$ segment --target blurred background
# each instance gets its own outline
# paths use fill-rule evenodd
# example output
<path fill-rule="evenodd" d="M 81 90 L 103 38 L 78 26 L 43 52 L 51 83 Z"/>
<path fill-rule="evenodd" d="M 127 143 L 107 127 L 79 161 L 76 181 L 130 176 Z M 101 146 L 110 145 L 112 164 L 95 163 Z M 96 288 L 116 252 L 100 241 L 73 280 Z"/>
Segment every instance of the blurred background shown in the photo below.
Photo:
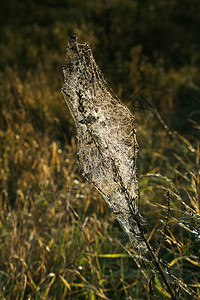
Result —
<path fill-rule="evenodd" d="M 138 160 L 139 175 L 141 176 L 141 196 L 143 207 L 151 229 L 159 227 L 161 208 L 167 204 L 161 191 L 169 189 L 167 183 L 162 181 L 156 182 L 142 176 L 147 173 L 158 173 L 168 177 L 179 198 L 197 213 L 199 212 L 199 158 L 200 82 L 200 0 L 168 0 L 112 0 L 108 1 L 78 0 L 8 0 L 0 2 L 0 263 L 0 299 L 74 299 L 78 298 L 89 299 L 130 299 L 151 296 L 147 281 L 136 268 L 133 261 L 121 245 L 126 244 L 130 248 L 127 238 L 123 233 L 101 197 L 82 177 L 76 163 L 75 126 L 60 91 L 63 81 L 61 68 L 64 63 L 68 37 L 73 34 L 77 35 L 79 43 L 87 42 L 91 47 L 97 63 L 114 91 L 130 109 L 135 117 L 138 131 L 138 140 L 141 148 Z M 176 249 L 166 248 L 166 258 L 170 261 L 184 252 L 200 255 L 197 248 L 191 246 L 188 234 L 182 234 L 178 242 L 183 244 Z M 198 280 L 198 263 L 184 266 L 176 261 L 174 272 L 183 276 L 194 286 Z M 156 118 L 149 102 L 157 109 L 170 130 L 180 133 L 181 139 L 175 136 L 171 137 Z M 178 219 L 184 213 L 179 202 L 172 202 L 173 211 L 179 211 Z M 157 281 L 156 292 L 161 297 L 167 297 Z M 153 220 L 151 216 L 157 209 L 158 217 Z M 200 227 L 194 221 L 192 226 Z"/>
<path fill-rule="evenodd" d="M 38 1 L 9 0 L 0 4 L 1 17 L 0 22 L 1 26 L 0 66 L 3 73 L 9 66 L 19 72 L 21 77 L 26 77 L 28 72 L 36 72 L 40 70 L 51 74 L 50 79 L 53 80 L 53 72 L 56 77 L 54 84 L 62 82 L 60 68 L 63 63 L 68 35 L 76 34 L 81 42 L 88 42 L 92 47 L 96 60 L 115 92 L 125 100 L 129 99 L 131 95 L 141 91 L 161 109 L 166 115 L 175 116 L 170 122 L 180 130 L 187 130 L 188 124 L 186 120 L 188 116 L 196 120 L 199 116 L 199 85 L 200 39 L 199 35 L 200 25 L 199 0 L 190 1 L 185 0 L 180 3 L 174 0 L 169 3 L 165 1 L 134 1 L 126 0 L 122 2 L 117 0 L 92 2 L 94 1 L 61 0 L 57 1 L 52 0 Z M 177 118 L 181 119 L 182 123 L 178 122 Z"/>

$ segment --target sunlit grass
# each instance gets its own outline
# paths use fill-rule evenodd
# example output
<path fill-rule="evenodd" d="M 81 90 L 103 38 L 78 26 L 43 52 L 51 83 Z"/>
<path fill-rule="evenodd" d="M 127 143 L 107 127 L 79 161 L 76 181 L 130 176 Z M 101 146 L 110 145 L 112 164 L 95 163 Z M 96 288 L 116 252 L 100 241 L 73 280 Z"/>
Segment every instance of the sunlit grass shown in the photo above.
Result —
<path fill-rule="evenodd" d="M 82 178 L 76 162 L 76 146 L 73 123 L 70 117 L 57 85 L 53 87 L 44 73 L 29 74 L 23 80 L 15 70 L 8 69 L 5 76 L 1 75 L 3 82 L 1 91 L 0 132 L 0 194 L 0 295 L 2 299 L 111 299 L 135 298 L 154 299 L 152 288 L 158 297 L 167 298 L 168 296 L 156 275 L 150 282 L 136 265 L 131 255 L 134 255 L 127 238 L 102 198 L 94 188 Z M 199 146 L 194 137 L 191 144 L 176 134 L 171 136 L 149 112 L 148 117 L 138 121 L 138 135 L 141 148 L 138 161 L 140 180 L 141 207 L 149 225 L 150 240 L 154 247 L 158 247 L 165 229 L 167 202 L 166 192 L 171 191 L 169 224 L 159 256 L 168 262 L 171 273 L 198 293 L 199 289 L 199 187 Z M 149 276 L 151 270 L 144 271 Z"/>

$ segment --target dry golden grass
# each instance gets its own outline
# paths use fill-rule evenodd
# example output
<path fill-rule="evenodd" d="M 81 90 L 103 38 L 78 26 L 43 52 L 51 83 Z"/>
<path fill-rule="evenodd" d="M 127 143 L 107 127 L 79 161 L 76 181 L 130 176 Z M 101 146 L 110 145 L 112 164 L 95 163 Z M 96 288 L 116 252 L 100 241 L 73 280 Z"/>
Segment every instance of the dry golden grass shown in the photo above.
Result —
<path fill-rule="evenodd" d="M 0 75 L 3 82 L 1 91 L 0 118 L 0 166 L 0 295 L 1 299 L 154 299 L 164 299 L 169 297 L 156 274 L 149 282 L 152 272 L 148 266 L 143 274 L 137 267 L 131 255 L 134 255 L 127 239 L 99 194 L 91 185 L 83 180 L 76 162 L 76 147 L 75 143 L 73 123 L 66 108 L 58 87 L 52 84 L 44 73 L 27 74 L 26 78 L 20 78 L 18 72 L 7 68 L 5 75 Z M 200 233 L 199 218 L 199 147 L 194 139 L 191 143 L 177 134 L 169 134 L 152 116 L 138 121 L 138 136 L 141 147 L 140 156 L 138 160 L 140 179 L 141 207 L 149 224 L 149 239 L 156 248 L 162 239 L 162 232 L 166 231 L 162 247 L 160 251 L 160 257 L 168 262 L 171 273 L 180 279 L 182 285 L 186 284 L 199 294 L 199 237 Z M 171 191 L 170 202 L 171 207 L 167 231 L 165 225 L 167 205 L 165 191 Z M 185 293 L 184 298 L 192 297 Z"/>

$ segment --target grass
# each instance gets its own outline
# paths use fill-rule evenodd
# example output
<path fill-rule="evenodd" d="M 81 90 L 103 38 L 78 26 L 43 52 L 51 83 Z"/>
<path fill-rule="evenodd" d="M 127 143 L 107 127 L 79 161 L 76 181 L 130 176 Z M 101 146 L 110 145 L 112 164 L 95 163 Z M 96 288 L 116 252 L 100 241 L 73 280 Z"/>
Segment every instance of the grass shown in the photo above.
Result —
<path fill-rule="evenodd" d="M 114 222 L 114 218 L 96 190 L 92 189 L 90 185 L 82 179 L 77 166 L 75 141 L 72 137 L 69 144 L 67 132 L 61 136 L 58 132 L 58 128 L 65 127 L 70 130 L 72 121 L 67 118 L 67 108 L 64 114 L 65 105 L 60 94 L 47 87 L 45 74 L 37 74 L 36 79 L 31 76 L 22 82 L 18 74 L 13 72 L 9 69 L 8 74 L 3 83 L 4 89 L 1 93 L 8 99 L 2 104 L 1 133 L 1 194 L 0 253 L 1 261 L 0 265 L 1 287 L 0 294 L 2 299 L 44 298 L 49 299 L 58 299 L 87 297 L 94 299 L 95 295 L 105 298 L 121 290 L 121 294 L 127 293 L 132 287 L 132 278 L 138 281 L 138 271 L 134 269 L 134 264 L 123 248 L 111 240 L 121 235 L 123 241 L 128 242 L 119 228 L 118 224 Z M 133 271 L 126 272 L 127 264 L 133 264 Z M 15 99 L 15 94 L 20 92 L 20 88 L 24 91 Z M 56 115 L 56 110 L 59 114 L 59 119 Z"/>
<path fill-rule="evenodd" d="M 62 80 L 41 70 L 30 72 L 23 76 L 14 68 L 7 68 L 1 76 L 0 131 L 0 242 L 0 299 L 156 299 L 168 299 L 169 295 L 165 290 L 158 275 L 148 265 L 142 271 L 134 261 L 134 253 L 127 238 L 107 206 L 97 191 L 81 177 L 76 161 L 76 147 L 74 126 L 59 89 L 57 81 Z M 137 119 L 138 127 L 138 138 L 141 149 L 138 160 L 140 180 L 141 207 L 149 225 L 149 239 L 154 248 L 158 249 L 162 241 L 159 257 L 168 263 L 169 271 L 181 281 L 174 280 L 173 285 L 183 287 L 182 296 L 185 300 L 199 295 L 200 240 L 199 211 L 199 147 L 198 136 L 193 133 L 186 138 L 163 127 L 150 110 L 142 119 L 138 112 L 132 109 Z M 197 134 L 200 126 L 195 120 L 193 129 Z M 190 289 L 197 293 L 190 295 Z M 166 197 L 166 192 L 170 192 L 170 196 Z M 167 197 L 170 205 L 169 213 Z"/>

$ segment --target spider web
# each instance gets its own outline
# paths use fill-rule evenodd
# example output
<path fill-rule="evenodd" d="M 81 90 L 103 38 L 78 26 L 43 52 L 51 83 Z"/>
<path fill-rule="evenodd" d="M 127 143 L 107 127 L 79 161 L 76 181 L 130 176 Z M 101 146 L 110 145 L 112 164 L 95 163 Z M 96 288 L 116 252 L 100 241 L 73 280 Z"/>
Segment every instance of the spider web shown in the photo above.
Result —
<path fill-rule="evenodd" d="M 126 106 L 123 105 L 108 85 L 97 65 L 93 57 L 92 52 L 88 44 L 79 44 L 75 36 L 70 36 L 67 48 L 66 64 L 63 68 L 64 80 L 64 84 L 62 88 L 62 92 L 74 119 L 77 130 L 77 155 L 80 167 L 84 176 L 97 188 L 111 208 L 113 212 L 127 234 L 134 248 L 143 252 L 146 246 L 141 238 L 141 234 L 134 216 L 138 217 L 142 224 L 143 220 L 139 213 L 137 205 L 139 196 L 138 189 L 138 182 L 136 168 L 136 159 L 139 148 L 136 138 L 136 131 L 134 125 L 134 118 Z"/>

